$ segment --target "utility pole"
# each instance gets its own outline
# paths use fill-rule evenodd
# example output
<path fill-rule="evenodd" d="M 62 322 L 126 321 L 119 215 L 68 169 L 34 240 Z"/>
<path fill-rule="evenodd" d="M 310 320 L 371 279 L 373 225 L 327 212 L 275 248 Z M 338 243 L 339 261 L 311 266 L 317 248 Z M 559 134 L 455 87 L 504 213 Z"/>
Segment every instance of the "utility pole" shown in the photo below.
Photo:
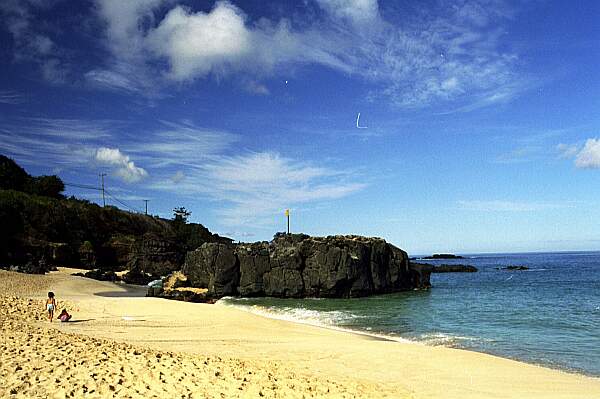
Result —
<path fill-rule="evenodd" d="M 102 183 L 102 188 L 101 186 L 102 191 L 103 207 L 107 206 L 106 205 L 105 200 L 105 195 L 104 180 L 104 176 L 106 176 L 106 173 L 101 173 L 98 175 L 100 175 Z"/>
<path fill-rule="evenodd" d="M 143 200 L 145 203 L 145 215 L 148 215 L 148 204 L 149 200 L 145 200 L 147 199 Z"/>

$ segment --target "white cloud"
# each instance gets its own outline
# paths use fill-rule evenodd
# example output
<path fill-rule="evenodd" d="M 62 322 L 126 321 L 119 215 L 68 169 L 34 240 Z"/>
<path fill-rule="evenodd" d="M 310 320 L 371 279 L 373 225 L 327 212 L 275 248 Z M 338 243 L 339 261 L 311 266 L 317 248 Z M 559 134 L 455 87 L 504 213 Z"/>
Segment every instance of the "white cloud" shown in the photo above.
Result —
<path fill-rule="evenodd" d="M 182 182 L 185 178 L 185 174 L 180 170 L 179 169 L 170 179 L 171 181 L 176 184 Z"/>
<path fill-rule="evenodd" d="M 344 20 L 348 20 L 357 25 L 363 25 L 367 23 L 377 22 L 379 18 L 379 8 L 377 0 L 316 0 L 320 7 L 321 7 L 331 15 L 336 18 Z"/>
<path fill-rule="evenodd" d="M 575 160 L 575 166 L 578 168 L 591 168 L 595 169 L 600 168 L 600 139 L 590 138 L 586 142 L 583 148 L 577 154 Z"/>
<path fill-rule="evenodd" d="M 566 144 L 562 143 L 557 145 L 556 148 L 559 153 L 559 158 L 574 158 L 574 163 L 577 168 L 584 169 L 596 169 L 600 168 L 600 139 L 596 138 L 589 138 L 584 143 L 583 147 L 579 144 Z"/>
<path fill-rule="evenodd" d="M 196 11 L 179 5 L 174 6 L 159 20 L 154 11 L 169 6 L 171 2 L 160 0 L 122 2 L 117 0 L 97 0 L 101 16 L 107 24 L 108 45 L 115 58 L 103 68 L 96 68 L 87 74 L 88 79 L 102 86 L 133 91 L 143 91 L 154 85 L 157 65 L 166 65 L 156 60 L 164 60 L 168 66 L 165 78 L 174 82 L 213 76 L 220 78 L 233 74 L 241 74 L 246 82 L 286 71 L 291 67 L 312 64 L 322 65 L 344 73 L 361 77 L 376 86 L 369 94 L 370 98 L 383 98 L 400 107 L 419 107 L 452 101 L 462 103 L 460 109 L 465 111 L 510 100 L 526 86 L 516 73 L 518 57 L 505 46 L 500 50 L 503 23 L 510 14 L 502 1 L 476 1 L 440 6 L 431 13 L 417 13 L 402 16 L 403 25 L 397 25 L 383 18 L 376 0 L 316 0 L 325 14 L 295 26 L 286 18 L 275 21 L 264 18 L 250 20 L 242 10 L 228 1 L 218 1 L 209 12 Z M 132 73 L 121 65 L 125 64 L 138 73 Z M 131 81 L 130 76 L 140 77 L 137 82 Z M 265 86 L 255 86 L 264 93 Z M 332 19 L 342 23 L 330 23 Z"/>
<path fill-rule="evenodd" d="M 198 76 L 203 76 L 218 68 L 223 68 L 239 62 L 251 52 L 251 34 L 245 24 L 245 17 L 238 8 L 227 2 L 218 2 L 210 13 L 198 12 L 194 13 L 184 7 L 178 6 L 171 10 L 154 30 L 147 35 L 147 46 L 159 56 L 167 57 L 171 66 L 170 73 L 173 80 L 183 80 Z"/>
<path fill-rule="evenodd" d="M 148 25 L 154 21 L 154 16 L 153 11 L 169 0 L 96 0 L 99 15 L 107 22 L 106 30 L 107 38 L 107 43 L 119 59 L 134 60 L 143 56 L 144 44 L 143 32 L 141 30 L 144 25 Z"/>
<path fill-rule="evenodd" d="M 477 200 L 473 200 L 469 201 L 458 201 L 459 208 L 464 210 L 490 212 L 532 212 L 549 210 L 565 208 L 574 206 L 571 204 L 563 204 L 553 203 L 518 201 L 488 200 L 489 201 Z"/>
<path fill-rule="evenodd" d="M 580 149 L 578 145 L 574 144 L 567 144 L 561 143 L 556 146 L 556 148 L 560 154 L 559 153 L 560 158 L 572 158 L 576 156 Z"/>
<path fill-rule="evenodd" d="M 249 80 L 251 81 L 246 82 L 244 86 L 247 91 L 253 94 L 262 95 L 266 95 L 270 94 L 270 92 L 268 88 L 264 85 L 257 82 L 253 80 Z"/>
<path fill-rule="evenodd" d="M 106 164 L 115 167 L 115 174 L 126 182 L 137 182 L 149 175 L 145 169 L 135 166 L 134 162 L 130 160 L 129 156 L 122 153 L 119 149 L 103 147 L 97 150 L 95 158 L 98 162 Z"/>

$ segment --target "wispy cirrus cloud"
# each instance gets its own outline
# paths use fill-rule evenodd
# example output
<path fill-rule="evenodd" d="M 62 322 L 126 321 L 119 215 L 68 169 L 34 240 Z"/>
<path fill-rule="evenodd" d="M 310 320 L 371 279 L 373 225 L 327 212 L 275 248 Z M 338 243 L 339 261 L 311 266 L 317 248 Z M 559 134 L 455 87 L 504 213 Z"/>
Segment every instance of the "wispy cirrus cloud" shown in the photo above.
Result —
<path fill-rule="evenodd" d="M 93 157 L 96 147 L 110 136 L 109 129 L 110 121 L 89 121 L 73 119 L 33 118 L 19 118 L 0 124 L 0 150 L 17 156 L 29 164 L 44 165 L 50 162 L 56 167 L 61 168 L 76 166 L 89 162 Z"/>
<path fill-rule="evenodd" d="M 138 159 L 143 160 L 149 167 L 156 168 L 172 167 L 183 168 L 193 168 L 200 163 L 204 162 L 211 157 L 222 153 L 239 140 L 239 136 L 229 132 L 218 130 L 202 128 L 190 122 L 183 121 L 179 122 L 161 121 L 161 125 L 148 139 L 141 142 L 136 142 L 125 146 L 129 154 L 135 154 Z"/>
<path fill-rule="evenodd" d="M 125 140 L 121 139 L 115 147 L 116 134 L 131 127 L 119 121 L 93 121 L 35 118 L 28 118 L 12 124 L 0 124 L 0 152 L 14 156 L 21 162 L 93 175 L 106 168 L 124 183 L 135 183 L 141 188 L 166 192 L 174 196 L 208 200 L 223 226 L 240 226 L 271 225 L 282 209 L 335 200 L 346 197 L 367 187 L 353 171 L 291 158 L 269 151 L 248 152 L 234 147 L 239 141 L 239 136 L 232 133 L 201 128 L 188 121 L 176 122 L 161 121 L 159 129 Z"/>
<path fill-rule="evenodd" d="M 27 101 L 27 97 L 22 94 L 12 91 L 0 91 L 0 103 L 3 104 L 7 104 L 16 105 L 24 103 Z"/>
<path fill-rule="evenodd" d="M 222 224 L 229 226 L 271 225 L 274 219 L 283 209 L 310 203 L 334 200 L 345 197 L 363 189 L 366 185 L 357 181 L 349 171 L 337 170 L 285 157 L 273 152 L 256 152 L 235 156 L 218 156 L 187 170 L 185 178 L 176 183 L 169 178 L 152 185 L 156 189 L 183 193 L 193 196 L 200 195 L 219 204 L 216 211 Z"/>
<path fill-rule="evenodd" d="M 559 157 L 562 158 L 571 158 L 575 157 L 580 150 L 580 146 L 576 144 L 567 144 L 561 143 L 556 146 L 556 149 L 559 153 Z"/>
<path fill-rule="evenodd" d="M 44 29 L 48 25 L 39 23 L 36 19 L 36 13 L 51 8 L 60 1 L 26 0 L 3 0 L 0 4 L 0 16 L 2 21 L 0 28 L 4 28 L 12 35 L 14 43 L 14 60 L 18 62 L 32 62 L 38 66 L 41 77 L 49 83 L 64 83 L 68 73 L 63 53 L 50 36 Z"/>

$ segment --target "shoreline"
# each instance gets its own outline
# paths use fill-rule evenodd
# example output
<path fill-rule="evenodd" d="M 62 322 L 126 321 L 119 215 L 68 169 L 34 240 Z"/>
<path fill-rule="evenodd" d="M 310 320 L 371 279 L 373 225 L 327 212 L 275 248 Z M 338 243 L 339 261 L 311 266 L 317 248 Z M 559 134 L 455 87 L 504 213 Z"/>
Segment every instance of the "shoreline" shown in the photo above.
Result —
<path fill-rule="evenodd" d="M 36 344 L 32 337 L 40 337 L 42 343 L 48 340 L 50 347 L 41 346 L 30 356 L 48 356 L 60 358 L 52 340 L 77 341 L 83 357 L 93 366 L 97 356 L 108 357 L 115 367 L 127 367 L 128 348 L 142 348 L 146 359 L 172 355 L 178 359 L 171 368 L 161 368 L 155 384 L 139 388 L 135 383 L 135 375 L 145 375 L 143 364 L 123 378 L 122 391 L 136 397 L 151 393 L 158 394 L 166 388 L 158 377 L 182 379 L 177 389 L 205 392 L 200 397 L 212 397 L 226 392 L 229 397 L 246 397 L 261 390 L 266 397 L 331 397 L 470 398 L 494 397 L 517 398 L 586 398 L 596 395 L 600 397 L 600 379 L 537 366 L 473 351 L 386 340 L 373 339 L 365 335 L 273 319 L 229 307 L 128 296 L 128 287 L 68 275 L 67 269 L 44 276 L 16 275 L 9 272 L 0 272 L 0 287 L 1 291 L 36 299 L 28 301 L 37 309 L 39 301 L 50 286 L 57 295 L 58 302 L 71 306 L 75 322 L 51 325 L 43 319 L 43 313 L 26 327 L 42 333 L 28 333 L 2 322 L 4 340 L 15 336 L 15 342 L 4 343 L 6 355 L 0 361 L 13 367 L 20 360 L 26 364 L 26 357 L 10 355 L 14 345 Z M 219 385 L 209 385 L 216 375 L 204 375 L 206 383 L 187 386 L 182 374 L 199 359 L 208 359 L 220 365 Z M 40 370 L 27 370 L 27 379 L 18 379 L 20 373 L 0 365 L 0 375 L 9 378 L 12 388 L 33 394 L 32 387 L 23 386 L 34 375 L 39 379 L 49 379 L 48 370 L 41 366 Z M 242 373 L 258 372 L 262 376 L 246 386 Z M 69 377 L 86 382 L 90 374 L 84 367 L 82 376 L 70 369 Z M 93 380 L 96 391 L 110 389 L 100 381 Z M 59 386 L 47 389 L 67 389 L 68 385 L 62 378 Z M 102 349 L 100 353 L 93 347 L 99 342 Z M 25 291 L 29 283 L 37 288 Z M 31 318 L 29 309 L 24 315 Z"/>
<path fill-rule="evenodd" d="M 388 335 L 381 333 L 373 333 L 347 327 L 340 327 L 298 318 L 281 316 L 273 313 L 260 311 L 254 311 L 250 308 L 257 305 L 246 305 L 218 304 L 223 299 L 233 298 L 228 296 L 216 302 L 215 305 L 229 307 L 265 318 L 314 327 L 332 331 L 350 334 L 376 341 L 384 341 L 418 345 L 431 348 L 439 347 L 476 353 L 516 362 L 569 374 L 587 377 L 591 378 L 600 379 L 600 374 L 598 375 L 582 370 L 570 369 L 564 366 L 531 362 L 521 358 L 507 356 L 500 354 L 476 350 L 477 349 L 449 346 L 443 344 L 437 345 L 430 345 L 422 341 Z"/>

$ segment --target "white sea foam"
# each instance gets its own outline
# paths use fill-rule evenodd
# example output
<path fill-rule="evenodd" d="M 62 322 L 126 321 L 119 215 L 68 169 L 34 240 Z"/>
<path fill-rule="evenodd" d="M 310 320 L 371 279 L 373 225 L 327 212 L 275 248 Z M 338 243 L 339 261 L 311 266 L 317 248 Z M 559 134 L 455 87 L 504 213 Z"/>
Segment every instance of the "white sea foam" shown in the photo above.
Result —
<path fill-rule="evenodd" d="M 382 339 L 405 343 L 412 343 L 431 346 L 459 347 L 461 342 L 470 341 L 491 341 L 493 340 L 483 338 L 448 334 L 448 333 L 437 332 L 425 333 L 414 337 L 406 338 L 400 337 L 396 335 L 372 332 L 372 327 L 365 327 L 363 331 L 346 327 L 340 327 L 340 325 L 367 316 L 360 316 L 349 312 L 336 310 L 332 311 L 320 311 L 311 309 L 291 307 L 282 307 L 278 308 L 258 305 L 253 305 L 241 304 L 238 302 L 244 302 L 251 299 L 245 298 L 235 298 L 234 302 L 231 297 L 225 297 L 215 303 L 217 305 L 228 306 L 264 317 L 291 322 L 308 325 L 372 337 Z"/>
<path fill-rule="evenodd" d="M 453 347 L 460 346 L 460 343 L 466 341 L 485 341 L 490 342 L 493 340 L 477 337 L 463 336 L 444 333 L 438 332 L 433 333 L 426 333 L 416 337 L 417 341 L 421 342 L 427 345 L 436 346 L 446 346 Z"/>
<path fill-rule="evenodd" d="M 382 334 L 363 331 L 339 326 L 338 323 L 362 317 L 348 312 L 338 311 L 318 311 L 309 309 L 285 307 L 277 309 L 258 305 L 239 305 L 228 301 L 223 298 L 215 303 L 219 305 L 231 307 L 269 318 L 324 328 L 366 336 L 374 338 L 389 340 L 403 343 L 416 342 L 411 340 L 392 335 Z"/>

